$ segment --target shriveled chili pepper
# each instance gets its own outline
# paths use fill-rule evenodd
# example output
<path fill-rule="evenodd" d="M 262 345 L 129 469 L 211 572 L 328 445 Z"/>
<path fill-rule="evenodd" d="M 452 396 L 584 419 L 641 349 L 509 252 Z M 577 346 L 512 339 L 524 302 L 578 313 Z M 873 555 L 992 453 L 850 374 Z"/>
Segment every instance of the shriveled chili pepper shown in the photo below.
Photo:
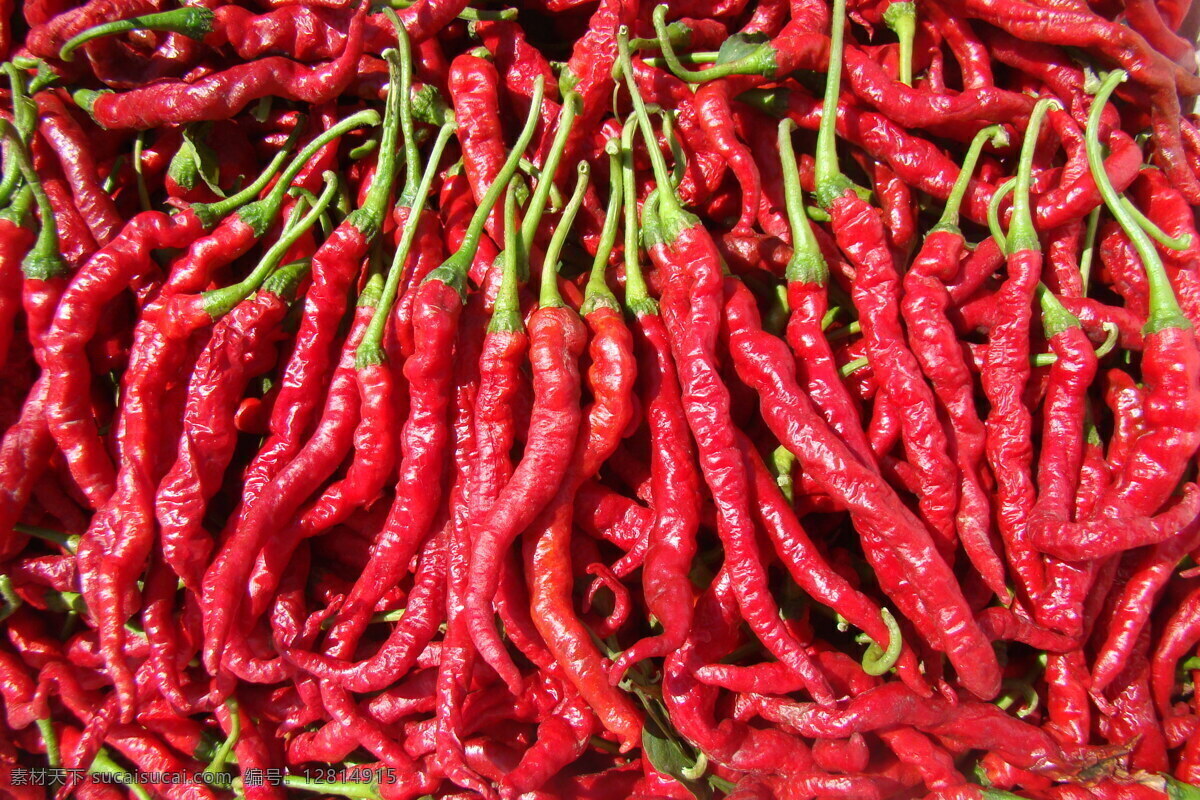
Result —
<path fill-rule="evenodd" d="M 1150 310 L 1144 330 L 1143 375 L 1148 388 L 1146 407 L 1147 430 L 1138 439 L 1129 459 L 1113 486 L 1099 499 L 1091 521 L 1044 532 L 1035 545 L 1054 555 L 1066 558 L 1092 558 L 1168 538 L 1175 531 L 1129 524 L 1130 520 L 1143 519 L 1157 512 L 1175 489 L 1184 468 L 1200 444 L 1193 418 L 1200 412 L 1200 355 L 1190 323 L 1182 313 L 1162 264 L 1147 235 L 1130 216 L 1103 172 L 1097 131 L 1103 106 L 1125 73 L 1116 70 L 1105 79 L 1089 117 L 1087 141 L 1089 160 L 1109 209 L 1136 247 L 1149 284 Z M 1114 520 L 1122 520 L 1114 532 L 1110 524 Z"/>
<path fill-rule="evenodd" d="M 959 271 L 965 242 L 958 224 L 958 211 L 980 153 L 986 142 L 1003 143 L 1005 137 L 997 128 L 982 130 L 974 139 L 941 218 L 927 236 L 904 277 L 901 309 L 912 351 L 950 418 L 955 457 L 959 468 L 959 503 L 956 515 L 956 530 L 968 557 L 990 589 L 1002 598 L 1005 594 L 1004 565 L 990 536 L 991 504 L 981 478 L 986 435 L 976 407 L 972 389 L 973 383 L 947 315 L 951 302 L 946 286 Z"/>
<path fill-rule="evenodd" d="M 354 74 L 362 45 L 367 4 L 361 4 L 354 14 L 343 51 L 335 60 L 310 68 L 281 57 L 268 57 L 249 64 L 239 65 L 192 83 L 166 83 L 117 94 L 82 91 L 76 93 L 75 99 L 102 127 L 146 129 L 168 124 L 184 124 L 192 122 L 227 118 L 255 100 L 270 95 L 317 104 L 339 95 Z"/>
<path fill-rule="evenodd" d="M 625 304 L 635 317 L 641 355 L 638 372 L 644 383 L 646 413 L 652 442 L 651 469 L 654 514 L 643 566 L 643 586 L 647 606 L 664 627 L 661 635 L 641 640 L 626 650 L 613 664 L 609 679 L 616 684 L 630 666 L 646 658 L 662 657 L 682 646 L 691 629 L 695 593 L 688 573 L 696 551 L 700 486 L 693 465 L 695 459 L 668 336 L 656 302 L 649 294 L 639 260 L 636 192 L 632 143 L 633 127 L 627 123 L 621 142 L 621 190 L 624 196 L 624 252 Z"/>
<path fill-rule="evenodd" d="M 222 572 L 245 576 L 265 534 L 263 527 L 281 509 L 294 510 L 335 467 L 342 457 L 349 442 L 336 446 L 317 440 L 308 442 L 306 458 L 288 463 L 284 461 L 299 448 L 298 438 L 307 428 L 319 400 L 312 384 L 325 381 L 329 368 L 331 344 L 346 306 L 346 292 L 360 265 L 360 260 L 379 231 L 387 212 L 394 170 L 399 124 L 399 55 L 389 54 L 390 85 L 378 169 L 363 204 L 332 232 L 312 258 L 312 283 L 306 293 L 297 346 L 293 349 L 283 380 L 284 384 L 272 415 L 272 434 L 248 470 L 243 496 L 250 504 L 233 520 L 233 531 L 204 574 L 201 606 L 206 615 L 205 661 L 215 674 L 233 609 L 242 588 Z M 259 494 L 269 479 L 279 488 L 275 492 Z M 333 434 L 349 439 L 353 430 L 339 431 L 337 425 Z"/>
<path fill-rule="evenodd" d="M 427 532 L 435 512 L 435 495 L 428 484 L 431 469 L 440 474 L 447 446 L 446 412 L 451 374 L 446 365 L 452 349 L 454 332 L 462 306 L 463 285 L 493 205 L 516 169 L 518 159 L 532 138 L 541 98 L 537 90 L 526 123 L 510 155 L 472 217 L 465 239 L 455 253 L 424 279 L 417 301 L 414 323 L 416 352 L 405 364 L 404 371 L 410 390 L 410 421 L 402 435 L 405 455 L 401 463 L 397 494 L 380 537 L 373 546 L 370 566 L 356 583 L 338 615 L 330 634 L 333 652 L 346 649 L 359 638 L 373 604 L 396 579 L 397 568 L 406 562 Z"/>
<path fill-rule="evenodd" d="M 685 416 L 696 440 L 702 474 L 718 503 L 718 530 L 737 577 L 734 586 L 743 615 L 769 650 L 804 679 L 811 693 L 826 703 L 833 700 L 827 681 L 780 620 L 773 599 L 769 595 L 749 512 L 749 481 L 731 425 L 729 390 L 718 377 L 715 355 L 723 295 L 727 293 L 714 243 L 695 216 L 684 211 L 674 196 L 661 152 L 657 149 L 650 121 L 634 81 L 628 53 L 627 30 L 617 37 L 621 52 L 620 63 L 631 93 L 643 137 L 648 144 L 655 174 L 662 186 L 654 226 L 646 225 L 653 244 L 648 249 L 655 264 L 666 273 L 667 285 L 663 294 L 664 319 L 679 373 Z M 739 283 L 728 287 L 735 297 L 744 298 L 745 287 Z"/>
<path fill-rule="evenodd" d="M 1006 314 L 990 331 L 988 356 L 981 376 L 984 390 L 991 406 L 985 424 L 987 434 L 986 454 L 997 481 L 997 518 L 1007 557 L 1020 591 L 1036 598 L 1044 588 L 1043 568 L 1030 545 L 1028 516 L 1035 500 L 1030 468 L 1032 463 L 1031 416 L 1021 397 L 1029 377 L 1029 338 L 1031 305 L 1042 267 L 1042 251 L 1029 205 L 1029 192 L 1033 156 L 1041 121 L 1053 101 L 1041 100 L 1035 108 L 1024 138 L 1013 197 L 1013 211 L 1005 244 L 1007 259 L 1007 275 L 999 291 Z"/>

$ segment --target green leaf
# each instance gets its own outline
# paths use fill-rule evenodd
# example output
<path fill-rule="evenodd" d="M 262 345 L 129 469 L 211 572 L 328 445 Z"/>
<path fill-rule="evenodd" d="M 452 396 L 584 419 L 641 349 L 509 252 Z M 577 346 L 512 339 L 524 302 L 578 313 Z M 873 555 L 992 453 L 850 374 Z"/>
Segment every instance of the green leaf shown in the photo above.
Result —
<path fill-rule="evenodd" d="M 656 770 L 673 778 L 681 784 L 698 800 L 707 800 L 712 796 L 708 784 L 696 778 L 697 761 L 688 756 L 679 740 L 666 732 L 653 716 L 648 715 L 642 731 L 642 745 L 645 755 Z"/>
<path fill-rule="evenodd" d="M 719 49 L 715 64 L 719 65 L 737 61 L 753 54 L 764 44 L 768 42 L 768 37 L 761 33 L 752 33 L 748 34 L 738 33 L 725 40 Z"/>

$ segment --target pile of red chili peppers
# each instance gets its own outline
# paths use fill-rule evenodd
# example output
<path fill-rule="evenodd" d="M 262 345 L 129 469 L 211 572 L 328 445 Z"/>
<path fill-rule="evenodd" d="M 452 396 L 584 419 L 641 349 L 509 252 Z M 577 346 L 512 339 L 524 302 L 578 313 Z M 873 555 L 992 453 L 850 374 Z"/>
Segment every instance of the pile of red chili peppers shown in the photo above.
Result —
<path fill-rule="evenodd" d="M 516 6 L 458 0 L 85 0 L 0 1 L 0 790 L 27 799 L 523 798 L 1081 800 L 1200 797 L 1200 237 L 1200 115 L 1185 113 L 1200 95 L 1191 0 L 528 0 Z"/>

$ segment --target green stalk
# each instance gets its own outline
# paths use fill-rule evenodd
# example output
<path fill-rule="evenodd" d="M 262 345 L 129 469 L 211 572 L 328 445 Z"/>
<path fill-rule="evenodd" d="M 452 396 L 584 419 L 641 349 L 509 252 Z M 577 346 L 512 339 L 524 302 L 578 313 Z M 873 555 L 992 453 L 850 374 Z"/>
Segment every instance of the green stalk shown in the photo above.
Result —
<path fill-rule="evenodd" d="M 668 7 L 665 3 L 655 7 L 652 17 L 658 45 L 672 73 L 688 83 L 702 83 L 731 75 L 748 74 L 762 74 L 772 78 L 776 68 L 775 51 L 769 44 L 763 44 L 751 53 L 736 60 L 701 71 L 688 70 L 682 63 L 674 48 L 670 31 L 665 20 Z"/>
<path fill-rule="evenodd" d="M 1053 293 L 1042 282 L 1036 288 L 1036 294 L 1041 310 L 1042 322 L 1045 336 L 1048 340 L 1068 329 L 1082 327 L 1079 319 L 1065 308 Z"/>
<path fill-rule="evenodd" d="M 1179 251 L 1187 250 L 1191 246 L 1192 238 L 1190 232 L 1178 237 L 1172 237 L 1164 231 L 1154 222 L 1144 215 L 1126 196 L 1122 195 L 1120 201 L 1126 210 L 1146 233 L 1156 242 L 1168 249 Z"/>
<path fill-rule="evenodd" d="M 796 126 L 789 118 L 783 118 L 778 125 L 778 144 L 781 159 L 785 197 L 785 206 L 792 238 L 793 250 L 786 269 L 785 277 L 789 283 L 796 282 L 811 285 L 825 286 L 829 276 L 828 267 L 810 227 L 804 206 L 801 183 L 791 135 Z"/>
<path fill-rule="evenodd" d="M 207 783 L 215 785 L 218 781 L 217 776 L 225 770 L 226 764 L 235 745 L 240 737 L 241 727 L 241 717 L 237 699 L 231 696 L 224 702 L 230 716 L 230 729 L 227 737 L 222 742 L 205 768 L 203 774 L 203 778 Z"/>
<path fill-rule="evenodd" d="M 343 119 L 316 137 L 298 153 L 280 175 L 278 180 L 266 197 L 245 206 L 238 211 L 239 218 L 252 227 L 256 235 L 261 236 L 274 219 L 294 179 L 312 160 L 321 149 L 330 142 L 359 127 L 379 125 L 380 121 L 378 111 L 364 110 Z M 290 145 L 277 154 L 262 176 L 244 190 L 226 200 L 211 204 L 196 204 L 191 207 L 203 221 L 211 220 L 209 227 L 250 197 L 257 195 L 268 182 L 278 168 L 277 163 L 286 158 Z"/>
<path fill-rule="evenodd" d="M 75 50 L 90 41 L 127 32 L 143 30 L 178 33 L 198 41 L 203 39 L 212 29 L 214 14 L 211 10 L 198 6 L 187 6 L 167 11 L 137 16 L 105 23 L 90 28 L 78 34 L 66 42 L 60 50 L 59 56 L 61 60 L 69 62 L 73 60 Z"/>
<path fill-rule="evenodd" d="M 323 174 L 325 183 L 324 188 L 315 205 L 301 216 L 307 201 L 298 199 L 280 236 L 249 274 L 236 284 L 204 293 L 204 309 L 214 319 L 219 318 L 259 288 L 269 275 L 273 273 L 287 252 L 303 234 L 313 226 L 332 201 L 338 189 L 337 175 L 328 171 Z"/>
<path fill-rule="evenodd" d="M 561 307 L 565 305 L 560 294 L 557 281 L 559 257 L 577 213 L 582 204 L 583 198 L 588 184 L 590 168 L 586 161 L 580 161 L 577 169 L 578 177 L 572 194 L 564 210 L 546 251 L 543 262 L 539 303 L 542 308 Z"/>
<path fill-rule="evenodd" d="M 383 338 L 388 318 L 398 292 L 408 258 L 418 230 L 422 210 L 425 206 L 445 148 L 455 129 L 453 122 L 440 128 L 429 157 L 429 162 L 411 198 L 405 197 L 411 201 L 410 212 L 407 218 L 374 314 L 356 352 L 356 365 L 360 368 L 382 362 L 384 357 Z"/>
<path fill-rule="evenodd" d="M 412 201 L 418 188 L 419 178 L 422 172 L 419 151 L 413 118 L 413 105 L 412 90 L 413 68 L 411 46 L 405 29 L 395 12 L 390 8 L 385 8 L 384 12 L 391 22 L 396 34 L 400 65 L 399 98 L 400 129 L 403 141 L 406 178 L 405 186 L 400 195 L 402 205 L 406 200 L 409 208 L 413 208 Z"/>
<path fill-rule="evenodd" d="M 844 378 L 848 377 L 857 371 L 869 365 L 869 360 L 864 356 L 839 366 L 839 374 Z"/>
<path fill-rule="evenodd" d="M 899 81 L 907 86 L 912 86 L 913 76 L 912 63 L 917 11 L 915 3 L 910 0 L 899 0 L 889 4 L 883 15 L 884 22 L 898 37 L 900 51 L 899 62 Z"/>
<path fill-rule="evenodd" d="M 151 795 L 133 774 L 114 761 L 105 748 L 101 747 L 92 763 L 87 770 L 88 774 L 102 773 L 120 777 L 112 781 L 113 784 L 126 787 L 139 800 L 152 800 Z"/>
<path fill-rule="evenodd" d="M 526 208 L 525 215 L 521 228 L 521 240 L 526 248 L 532 246 L 554 184 L 554 177 L 566 148 L 567 141 L 580 107 L 581 99 L 579 95 L 573 92 L 568 92 L 563 100 L 555 136 L 531 198 Z M 529 256 L 527 250 L 521 254 L 524 262 L 528 264 Z"/>
<path fill-rule="evenodd" d="M 606 268 L 616 242 L 621 215 L 623 198 L 623 180 L 621 172 L 621 148 L 619 139 L 608 139 L 605 149 L 609 156 L 610 174 L 610 193 L 605 215 L 605 219 L 596 253 L 585 289 L 581 313 L 585 316 L 598 307 L 606 307 L 615 310 L 619 309 L 619 304 L 607 283 Z"/>
<path fill-rule="evenodd" d="M 625 278 L 625 305 L 636 315 L 659 313 L 657 302 L 651 297 L 640 265 L 638 232 L 637 201 L 633 158 L 632 141 L 637 122 L 632 115 L 623 126 L 621 141 L 621 168 L 624 224 L 623 255 Z M 650 208 L 653 204 L 647 199 L 646 207 Z"/>
<path fill-rule="evenodd" d="M 1049 110 L 1060 106 L 1056 100 L 1045 98 L 1037 102 L 1031 114 L 1022 145 L 1013 192 L 1012 208 L 1006 240 L 1006 252 L 1010 255 L 1019 251 L 1041 251 L 1041 246 L 1033 219 L 1031 199 L 1032 165 L 1042 123 Z"/>
<path fill-rule="evenodd" d="M 36 172 L 18 132 L 11 123 L 0 119 L 0 134 L 9 142 L 6 150 L 16 162 L 21 173 L 35 200 L 40 220 L 40 226 L 35 242 L 22 261 L 22 271 L 27 278 L 45 281 L 66 273 L 68 267 L 59 250 L 58 234 L 54 210 Z"/>
<path fill-rule="evenodd" d="M 520 279 L 520 264 L 524 250 L 520 227 L 517 223 L 517 204 L 516 191 L 518 179 L 514 178 L 510 181 L 505 194 L 504 215 L 504 238 L 506 246 L 501 254 L 502 264 L 502 275 L 488 328 L 488 333 L 523 330 L 523 321 L 521 316 L 518 286 Z"/>
<path fill-rule="evenodd" d="M 1099 139 L 1099 126 L 1104 107 L 1114 90 L 1128 75 L 1122 70 L 1114 70 L 1104 78 L 1097 92 L 1089 115 L 1085 138 L 1086 150 L 1092 174 L 1108 209 L 1132 243 L 1142 262 L 1147 278 L 1149 311 L 1143 331 L 1147 335 L 1171 328 L 1188 329 L 1192 327 L 1179 305 L 1162 262 L 1150 238 L 1123 205 L 1105 170 L 1102 148 Z"/>
<path fill-rule="evenodd" d="M 57 769 L 62 767 L 62 761 L 58 737 L 51 719 L 38 719 L 36 723 L 46 751 L 48 765 L 52 768 Z"/>
<path fill-rule="evenodd" d="M 506 161 L 478 205 L 470 221 L 465 235 L 457 251 L 426 276 L 425 281 L 440 281 L 453 288 L 462 295 L 466 275 L 477 251 L 488 216 L 517 169 L 517 164 L 532 138 L 538 120 L 544 89 L 543 80 L 540 75 L 535 81 L 531 101 L 530 110 L 520 135 Z"/>
<path fill-rule="evenodd" d="M 946 202 L 943 213 L 939 221 L 929 232 L 944 231 L 962 236 L 959 223 L 961 206 L 985 144 L 990 143 L 997 147 L 1005 146 L 1009 138 L 1002 127 L 994 125 L 980 130 L 971 141 L 962 166 Z M 998 191 L 995 196 L 1003 196 Z"/>
<path fill-rule="evenodd" d="M 1088 214 L 1087 223 L 1083 245 L 1079 260 L 1079 269 L 1083 296 L 1087 297 L 1090 278 L 1090 273 L 1095 251 L 1095 243 L 1098 230 L 1101 207 L 1098 206 Z"/>
<path fill-rule="evenodd" d="M 836 119 L 843 64 L 846 9 L 846 0 L 833 0 L 829 62 L 821 118 L 818 129 L 814 166 L 816 187 L 816 197 L 819 205 L 827 209 L 848 190 L 855 188 L 853 183 L 841 172 L 836 151 Z"/>
<path fill-rule="evenodd" d="M 628 27 L 622 26 L 618 32 L 618 64 L 625 78 L 633 103 L 635 115 L 649 154 L 655 178 L 660 188 L 657 211 L 662 235 L 669 241 L 673 241 L 680 231 L 698 224 L 700 219 L 683 209 L 672 187 L 672 182 L 659 146 L 644 102 L 634 79 L 628 40 Z"/>
<path fill-rule="evenodd" d="M 1007 242 L 1000 216 L 1000 207 L 1005 197 L 1014 191 L 1016 183 L 1016 177 L 1007 180 L 998 187 L 989 202 L 987 213 L 988 226 L 991 234 L 1002 252 L 1007 252 Z"/>
<path fill-rule="evenodd" d="M 375 174 L 361 207 L 350 214 L 347 221 L 361 232 L 369 240 L 376 236 L 389 209 L 388 203 L 396 165 L 397 141 L 400 132 L 401 80 L 401 59 L 395 49 L 387 49 L 383 55 L 388 64 L 389 82 L 378 157 Z"/>
<path fill-rule="evenodd" d="M 888 630 L 889 637 L 886 649 L 882 648 L 873 640 L 864 655 L 861 663 L 864 671 L 869 675 L 879 676 L 888 672 L 897 662 L 903 648 L 902 632 L 894 616 L 887 608 L 883 606 L 880 610 L 881 616 Z"/>

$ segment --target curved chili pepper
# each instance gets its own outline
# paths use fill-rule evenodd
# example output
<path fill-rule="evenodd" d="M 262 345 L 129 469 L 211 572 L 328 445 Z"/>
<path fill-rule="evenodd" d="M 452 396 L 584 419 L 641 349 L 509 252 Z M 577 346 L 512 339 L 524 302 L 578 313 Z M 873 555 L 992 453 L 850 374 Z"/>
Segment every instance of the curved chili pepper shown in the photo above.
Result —
<path fill-rule="evenodd" d="M 333 61 L 314 67 L 305 67 L 282 57 L 267 57 L 250 64 L 239 65 L 192 83 L 161 84 L 117 94 L 82 91 L 76 93 L 75 99 L 102 127 L 147 129 L 166 125 L 227 118 L 255 100 L 270 95 L 317 104 L 340 95 L 353 76 L 362 45 L 367 4 L 361 4 L 353 17 L 343 52 Z"/>
<path fill-rule="evenodd" d="M 636 188 L 634 182 L 632 139 L 633 127 L 627 123 L 621 142 L 621 169 L 624 206 L 624 250 L 625 304 L 635 317 L 641 354 L 638 371 L 645 382 L 646 414 L 652 440 L 651 467 L 653 517 L 648 536 L 643 573 L 644 594 L 648 609 L 664 625 L 662 634 L 636 642 L 614 662 L 609 679 L 615 685 L 631 665 L 647 658 L 662 657 L 684 645 L 692 625 L 694 593 L 689 574 L 696 549 L 700 487 L 693 465 L 695 459 L 668 335 L 656 301 L 650 297 L 639 263 Z"/>
<path fill-rule="evenodd" d="M 1088 120 L 1088 158 L 1110 211 L 1133 242 L 1145 270 L 1149 288 L 1150 310 L 1144 330 L 1143 377 L 1148 389 L 1146 408 L 1147 430 L 1138 439 L 1116 483 L 1099 499 L 1091 521 L 1045 532 L 1035 544 L 1045 551 L 1065 558 L 1092 558 L 1168 538 L 1176 531 L 1168 526 L 1127 524 L 1156 514 L 1175 488 L 1186 464 L 1200 445 L 1194 418 L 1200 411 L 1200 355 L 1192 328 L 1176 301 L 1167 274 L 1150 241 L 1119 200 L 1100 163 L 1100 153 L 1097 130 L 1104 103 L 1125 74 L 1117 70 L 1106 77 Z M 1113 532 L 1111 523 L 1117 519 L 1124 522 Z M 1186 513 L 1187 498 L 1178 511 Z"/>
<path fill-rule="evenodd" d="M 626 36 L 619 34 L 620 62 L 630 90 L 643 137 L 648 144 L 656 177 L 662 186 L 653 227 L 646 225 L 654 243 L 648 248 L 653 261 L 665 274 L 668 282 L 663 295 L 664 319 L 679 373 L 685 416 L 696 440 L 702 474 L 714 496 L 721 499 L 718 508 L 718 532 L 737 578 L 734 585 L 744 617 L 771 652 L 804 678 L 813 696 L 830 703 L 833 696 L 826 680 L 781 621 L 773 599 L 768 593 L 749 509 L 749 479 L 730 422 L 730 391 L 719 378 L 715 363 L 716 340 L 719 332 L 723 294 L 731 294 L 743 303 L 746 291 L 740 282 L 726 286 L 719 271 L 719 259 L 713 242 L 695 216 L 684 211 L 673 194 L 661 152 L 654 145 L 653 132 L 641 98 L 634 84 Z"/>
<path fill-rule="evenodd" d="M 455 253 L 423 279 L 414 317 L 415 353 L 403 367 L 410 391 L 410 422 L 401 436 L 405 455 L 401 463 L 397 493 L 381 535 L 372 548 L 372 559 L 340 610 L 330 634 L 331 652 L 348 650 L 362 632 L 367 615 L 379 597 L 397 578 L 398 568 L 407 561 L 431 525 L 438 493 L 430 490 L 430 469 L 439 475 L 446 451 L 446 412 L 451 374 L 446 365 L 453 347 L 454 332 L 462 306 L 463 285 L 492 208 L 516 168 L 520 156 L 531 140 L 541 102 L 541 82 L 537 82 L 530 115 L 511 153 L 473 215 L 464 240 Z"/>

